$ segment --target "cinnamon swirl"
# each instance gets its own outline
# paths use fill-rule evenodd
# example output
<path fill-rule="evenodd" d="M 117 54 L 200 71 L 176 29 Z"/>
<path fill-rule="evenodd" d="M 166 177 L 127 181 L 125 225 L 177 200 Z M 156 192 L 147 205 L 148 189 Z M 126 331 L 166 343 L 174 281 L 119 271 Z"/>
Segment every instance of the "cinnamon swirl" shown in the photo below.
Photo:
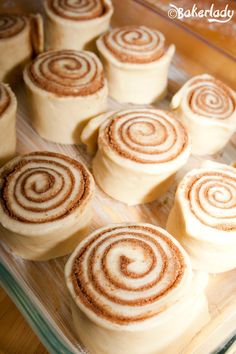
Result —
<path fill-rule="evenodd" d="M 193 276 L 189 259 L 187 255 L 175 239 L 162 229 L 149 224 L 133 224 L 120 224 L 104 227 L 94 232 L 76 248 L 66 265 L 65 274 L 67 285 L 72 298 L 72 311 L 76 329 L 80 338 L 92 353 L 112 353 L 112 348 L 116 348 L 116 353 L 131 353 L 142 354 L 166 352 L 167 348 L 172 353 L 178 353 L 183 343 L 183 332 L 188 339 L 208 318 L 206 301 L 204 296 L 205 276 L 201 275 Z M 190 332 L 185 332 L 189 325 L 196 327 Z M 173 324 L 173 315 L 178 322 Z M 197 289 L 196 281 L 201 285 Z M 171 331 L 172 326 L 175 326 L 175 330 Z M 192 308 L 196 306 L 199 312 Z M 167 328 L 169 335 L 165 336 Z"/>
<path fill-rule="evenodd" d="M 17 103 L 15 95 L 7 84 L 0 83 L 0 165 L 4 164 L 8 160 L 14 156 L 16 147 L 16 115 Z"/>
<path fill-rule="evenodd" d="M 60 50 L 58 49 L 91 50 L 95 50 L 95 39 L 109 28 L 110 20 L 113 13 L 113 8 L 111 0 L 85 0 L 81 1 L 67 0 L 44 0 L 44 6 L 46 17 L 46 41 L 47 49 Z"/>
<path fill-rule="evenodd" d="M 44 138 L 55 142 L 68 144 L 79 143 L 79 138 L 82 129 L 86 121 L 91 117 L 102 112 L 106 109 L 108 91 L 102 65 L 96 55 L 90 52 L 84 51 L 62 50 L 60 51 L 52 51 L 46 52 L 38 56 L 24 71 L 24 78 L 27 89 L 32 111 L 32 123 L 37 132 Z"/>
<path fill-rule="evenodd" d="M 108 79 L 110 95 L 115 99 L 121 102 L 128 102 L 142 104 L 148 104 L 163 96 L 166 90 L 168 70 L 170 62 L 174 54 L 175 48 L 172 44 L 167 51 L 164 47 L 165 39 L 161 32 L 142 26 L 126 26 L 128 27 L 117 28 L 106 33 L 97 40 L 97 46 L 103 60 Z"/>
<path fill-rule="evenodd" d="M 15 81 L 15 75 L 18 76 L 26 62 L 29 61 L 32 56 L 33 52 L 37 53 L 43 50 L 43 32 L 42 19 L 39 14 L 26 16 L 27 15 L 13 14 L 0 14 L 0 50 L 1 54 L 0 59 L 0 81 Z"/>
<path fill-rule="evenodd" d="M 192 141 L 193 153 L 200 155 L 209 154 L 214 154 L 224 147 L 228 142 L 236 129 L 236 93 L 222 82 L 207 74 L 203 74 L 192 78 L 179 90 L 173 98 L 171 103 L 171 107 L 176 110 L 179 116 L 189 131 Z"/>
<path fill-rule="evenodd" d="M 45 260 L 68 254 L 85 234 L 91 216 L 90 203 L 93 194 L 94 186 L 93 178 L 82 163 L 60 154 L 49 152 L 35 152 L 14 159 L 7 163 L 0 171 L 0 221 L 3 231 L 1 236 L 14 252 L 24 258 L 34 260 Z"/>
<path fill-rule="evenodd" d="M 194 268 L 203 270 L 212 273 L 217 273 L 227 271 L 236 267 L 236 261 L 235 257 L 236 247 L 236 171 L 233 167 L 209 161 L 203 164 L 202 168 L 193 170 L 187 174 L 179 184 L 175 199 L 175 203 L 168 220 L 167 229 L 171 232 L 173 231 L 178 239 L 192 258 Z"/>
<path fill-rule="evenodd" d="M 97 152 L 93 161 L 93 173 L 96 180 L 100 187 L 110 196 L 127 204 L 132 205 L 148 202 L 155 199 L 165 192 L 172 180 L 174 174 L 179 169 L 187 162 L 190 154 L 190 145 L 188 136 L 181 122 L 174 117 L 168 112 L 147 108 L 145 109 L 133 109 L 102 115 L 90 121 L 83 131 L 81 138 L 83 143 L 90 145 L 90 136 L 98 136 L 97 140 L 98 148 Z M 98 134 L 94 135 L 95 130 L 99 130 Z M 96 124 L 92 124 L 94 120 Z"/>

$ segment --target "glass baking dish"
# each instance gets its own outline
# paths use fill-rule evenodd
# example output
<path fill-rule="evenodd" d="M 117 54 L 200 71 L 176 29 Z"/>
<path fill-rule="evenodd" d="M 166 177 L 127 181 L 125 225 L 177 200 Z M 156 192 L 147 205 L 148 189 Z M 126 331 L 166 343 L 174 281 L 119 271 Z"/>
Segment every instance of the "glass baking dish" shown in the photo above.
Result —
<path fill-rule="evenodd" d="M 68 256 L 45 262 L 37 262 L 25 261 L 13 254 L 0 239 L 0 283 L 18 307 L 33 329 L 50 353 L 83 353 L 87 352 L 77 338 L 73 328 L 69 297 L 64 280 L 64 266 L 67 260 Z M 190 342 L 183 354 L 195 354 L 226 353 L 234 343 L 236 339 L 236 270 L 210 277 L 207 293 L 211 316 L 211 320 Z M 181 177 L 190 169 L 201 164 L 202 158 L 191 157 L 187 165 L 177 175 L 176 180 L 171 189 L 164 197 L 157 201 L 141 206 L 129 207 L 113 200 L 107 196 L 96 186 L 96 194 L 93 204 L 93 219 L 91 230 L 113 222 L 141 221 L 148 222 L 165 227 L 167 216 L 173 201 L 176 184 Z M 91 159 L 86 153 L 84 147 L 78 146 L 69 146 L 51 143 L 40 138 L 31 127 L 23 87 L 21 83 L 16 89 L 19 104 L 17 121 L 18 153 L 25 153 L 37 150 L 46 150 L 60 152 L 77 159 L 91 167 Z M 176 43 L 171 34 L 169 20 L 148 7 L 144 1 L 129 0 L 125 1 L 114 0 L 115 10 L 112 26 L 138 23 L 143 23 L 158 28 L 165 33 L 168 42 Z M 204 66 L 204 60 L 195 61 L 194 55 L 189 56 L 177 39 L 177 51 L 169 73 L 169 91 L 165 100 L 156 104 L 155 107 L 168 108 L 171 95 L 192 75 L 206 71 L 215 74 L 215 67 Z M 209 47 L 207 43 L 188 32 L 185 28 L 178 25 L 182 40 L 186 43 L 191 43 L 192 48 L 197 47 L 199 51 L 198 56 L 209 54 L 222 61 L 229 62 L 234 71 L 233 61 L 217 50 Z M 223 152 L 207 158 L 227 163 L 236 160 L 236 138 L 227 145 Z M 118 109 L 122 107 L 132 107 L 132 105 L 121 105 L 109 98 L 109 106 L 113 109 Z M 230 83 L 232 78 L 225 72 L 222 78 L 225 82 Z M 33 2 L 37 8 L 38 2 Z"/>

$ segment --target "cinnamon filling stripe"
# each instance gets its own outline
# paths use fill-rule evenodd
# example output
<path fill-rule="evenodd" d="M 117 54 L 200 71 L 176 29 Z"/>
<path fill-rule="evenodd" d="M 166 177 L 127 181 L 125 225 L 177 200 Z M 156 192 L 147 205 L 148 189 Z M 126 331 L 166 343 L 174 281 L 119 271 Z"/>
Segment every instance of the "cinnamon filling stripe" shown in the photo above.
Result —
<path fill-rule="evenodd" d="M 78 162 L 60 154 L 52 153 L 34 153 L 26 155 L 10 169 L 6 172 L 3 178 L 1 203 L 4 211 L 12 218 L 22 222 L 31 223 L 44 223 L 58 220 L 68 215 L 76 208 L 82 205 L 87 198 L 90 192 L 90 181 L 89 176 L 85 168 Z"/>
<path fill-rule="evenodd" d="M 11 99 L 10 95 L 8 91 L 4 85 L 0 84 L 0 118 L 1 120 L 1 115 L 4 113 L 11 103 Z"/>
<path fill-rule="evenodd" d="M 105 10 L 105 7 L 102 0 L 85 0 L 81 1 L 65 0 L 47 0 L 47 3 L 51 11 L 57 15 L 63 18 L 71 20 L 80 21 L 93 19 L 102 16 Z"/>
<path fill-rule="evenodd" d="M 178 287 L 182 279 L 185 269 L 185 265 L 183 256 L 179 249 L 169 238 L 158 231 L 146 226 L 135 225 L 133 226 L 116 227 L 102 231 L 89 240 L 79 251 L 73 263 L 71 276 L 75 292 L 83 304 L 99 316 L 116 323 L 123 324 L 138 321 L 142 321 L 156 315 L 159 311 L 155 305 L 156 301 L 164 297 L 172 290 Z M 153 304 L 153 308 L 148 310 L 144 308 L 148 304 Z M 135 312 L 129 312 L 126 307 L 135 308 Z M 118 307 L 111 306 L 115 303 Z"/>
<path fill-rule="evenodd" d="M 198 220 L 203 224 L 220 230 L 229 231 L 236 230 L 236 173 L 231 173 L 215 171 L 199 173 L 192 177 L 185 188 L 185 196 L 189 204 L 191 211 Z"/>
<path fill-rule="evenodd" d="M 0 14 L 0 39 L 4 39 L 15 36 L 16 35 L 22 31 L 26 26 L 27 22 L 27 18 L 25 16 L 14 14 L 6 14 L 2 13 L 4 14 Z"/>
<path fill-rule="evenodd" d="M 59 96 L 86 96 L 95 93 L 104 86 L 104 75 L 102 66 L 100 62 L 94 54 L 86 52 L 69 50 L 46 52 L 37 57 L 33 63 L 28 68 L 28 74 L 33 83 L 44 90 L 54 93 Z"/>
<path fill-rule="evenodd" d="M 215 79 L 197 79 L 192 82 L 190 86 L 187 100 L 192 111 L 196 114 L 206 117 L 216 119 L 227 119 L 235 112 L 236 106 L 235 98 L 232 95 L 229 88 L 220 81 Z"/>
<path fill-rule="evenodd" d="M 183 126 L 180 121 L 176 119 L 166 112 L 135 111 L 121 112 L 116 114 L 107 121 L 106 125 L 101 127 L 99 137 L 101 137 L 101 141 L 105 140 L 108 146 L 121 156 L 139 163 L 147 164 L 164 163 L 175 159 L 182 153 L 184 152 L 188 144 L 188 136 Z"/>
<path fill-rule="evenodd" d="M 103 37 L 103 41 L 105 45 L 114 56 L 119 60 L 123 62 L 138 63 L 147 63 L 155 61 L 159 59 L 164 53 L 164 37 L 158 32 L 150 29 L 143 26 L 131 26 L 127 27 L 115 29 L 107 33 Z"/>

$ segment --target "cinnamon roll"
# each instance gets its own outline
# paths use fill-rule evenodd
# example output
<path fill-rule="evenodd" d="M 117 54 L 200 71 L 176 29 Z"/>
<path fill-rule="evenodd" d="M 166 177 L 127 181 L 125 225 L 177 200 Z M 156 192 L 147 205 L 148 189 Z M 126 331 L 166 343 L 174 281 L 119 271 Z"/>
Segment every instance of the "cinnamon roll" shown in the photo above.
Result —
<path fill-rule="evenodd" d="M 167 226 L 167 230 L 173 233 L 182 244 L 191 257 L 194 268 L 206 271 L 212 273 L 217 273 L 227 271 L 236 267 L 236 260 L 235 256 L 236 250 L 236 171 L 233 167 L 208 161 L 203 164 L 202 168 L 193 170 L 186 175 L 180 183 L 178 187 L 173 208 L 169 216 Z"/>
<path fill-rule="evenodd" d="M 44 0 L 44 6 L 46 17 L 46 43 L 47 49 L 60 50 L 58 49 L 91 50 L 95 50 L 95 42 L 96 38 L 107 30 L 108 30 L 112 14 L 113 14 L 113 8 L 111 0 L 85 0 L 81 1 L 67 0 Z"/>
<path fill-rule="evenodd" d="M 0 83 L 0 165 L 4 164 L 8 160 L 14 156 L 16 148 L 16 117 L 17 101 L 15 95 L 11 89 L 7 84 Z"/>
<path fill-rule="evenodd" d="M 32 112 L 32 123 L 37 132 L 44 138 L 55 142 L 67 144 L 79 144 L 81 131 L 85 124 L 91 117 L 103 112 L 106 108 L 108 91 L 102 65 L 96 55 L 90 52 L 84 51 L 62 50 L 60 51 L 52 51 L 46 52 L 38 56 L 24 71 L 24 80 L 26 85 Z"/>
<path fill-rule="evenodd" d="M 86 167 L 77 161 L 66 156 L 51 152 L 34 152 L 27 155 L 17 157 L 6 164 L 0 171 L 0 210 L 1 236 L 9 247 L 18 255 L 26 259 L 35 260 L 46 260 L 64 255 L 70 253 L 75 247 L 80 239 L 85 236 L 91 217 L 91 208 L 90 204 L 94 189 L 94 184 L 93 179 Z"/>
<path fill-rule="evenodd" d="M 162 33 L 152 29 L 142 26 L 127 26 L 129 27 L 116 28 L 106 33 L 97 40 L 97 46 L 103 61 L 109 85 L 109 92 L 111 96 L 118 101 L 123 102 L 127 102 L 141 104 L 148 104 L 163 96 L 166 91 L 167 83 L 168 69 L 175 50 L 174 44 L 166 50 L 164 46 L 165 39 Z"/>
<path fill-rule="evenodd" d="M 65 278 L 72 300 L 72 311 L 75 328 L 81 340 L 92 353 L 97 354 L 115 352 L 119 354 L 127 353 L 134 354 L 169 353 L 179 353 L 183 347 L 208 319 L 208 310 L 204 291 L 207 281 L 206 275 L 202 273 L 197 273 L 193 275 L 189 258 L 177 241 L 164 230 L 149 224 L 137 224 L 126 223 L 107 226 L 97 230 L 80 243 L 67 262 L 65 269 Z"/>
<path fill-rule="evenodd" d="M 222 82 L 207 74 L 203 74 L 192 78 L 180 89 L 172 99 L 171 106 L 176 111 L 188 130 L 192 141 L 192 149 L 194 154 L 202 155 L 209 154 L 214 154 L 224 147 L 228 142 L 233 134 L 236 130 L 236 93 Z"/>
<path fill-rule="evenodd" d="M 171 113 L 160 110 L 152 109 L 137 109 L 139 108 L 108 113 L 95 118 L 84 129 L 81 136 L 82 142 L 88 145 L 90 151 L 96 149 L 96 145 L 90 146 L 92 135 L 97 141 L 98 150 L 93 160 L 93 173 L 97 183 L 108 195 L 127 204 L 132 205 L 148 202 L 157 198 L 166 191 L 173 179 L 175 172 L 181 168 L 188 160 L 190 153 L 190 145 L 187 133 L 180 121 L 171 115 Z"/>
<path fill-rule="evenodd" d="M 43 29 L 42 18 L 39 14 L 33 15 L 7 14 L 0 14 L 0 50 L 1 54 L 0 59 L 0 81 L 16 81 L 15 77 L 18 76 L 27 61 L 31 59 L 33 53 L 38 53 L 43 51 Z"/>

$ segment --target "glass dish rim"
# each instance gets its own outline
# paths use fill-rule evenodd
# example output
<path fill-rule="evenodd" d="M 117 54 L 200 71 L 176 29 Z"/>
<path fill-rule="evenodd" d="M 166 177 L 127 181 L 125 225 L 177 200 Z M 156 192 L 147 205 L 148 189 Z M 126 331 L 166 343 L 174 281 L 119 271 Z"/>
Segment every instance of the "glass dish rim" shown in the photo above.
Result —
<path fill-rule="evenodd" d="M 68 345 L 63 340 L 54 328 L 50 324 L 43 314 L 42 315 L 37 307 L 26 293 L 26 292 L 23 288 L 7 268 L 1 260 L 0 263 L 0 286 L 5 290 L 8 295 L 12 300 L 28 323 L 34 332 L 43 344 L 50 354 L 56 354 L 60 353 L 67 354 L 73 354 Z M 233 345 L 236 341 L 236 330 L 215 350 L 210 354 L 225 354 Z"/>

